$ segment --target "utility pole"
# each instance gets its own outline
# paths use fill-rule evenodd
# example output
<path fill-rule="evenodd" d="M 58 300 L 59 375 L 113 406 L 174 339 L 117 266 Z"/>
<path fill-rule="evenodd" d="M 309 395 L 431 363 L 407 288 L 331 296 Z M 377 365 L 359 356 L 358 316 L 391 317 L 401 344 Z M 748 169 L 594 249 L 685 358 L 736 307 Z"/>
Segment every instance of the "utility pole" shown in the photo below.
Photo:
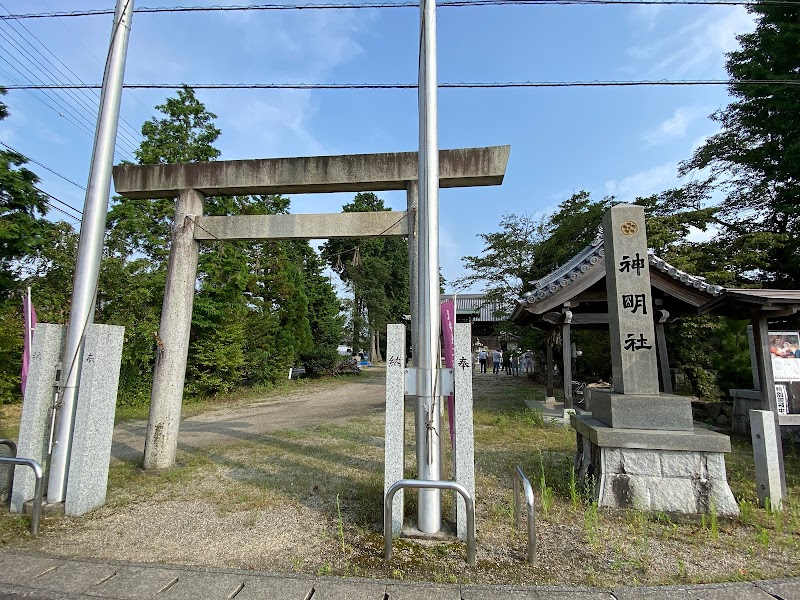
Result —
<path fill-rule="evenodd" d="M 117 0 L 108 57 L 106 62 L 96 131 L 79 240 L 69 321 L 62 364 L 65 375 L 60 395 L 48 484 L 47 503 L 59 503 L 65 501 L 78 386 L 80 377 L 84 338 L 87 329 L 93 322 L 109 197 L 126 57 L 134 0 Z"/>
<path fill-rule="evenodd" d="M 421 0 L 421 12 L 418 101 L 419 105 L 419 191 L 418 214 L 419 233 L 418 242 L 418 308 L 417 325 L 419 349 L 416 362 L 417 371 L 417 399 L 415 419 L 418 479 L 440 481 L 441 453 L 440 443 L 441 391 L 435 388 L 440 365 L 439 356 L 440 309 L 439 294 L 439 164 L 437 98 L 436 0 Z M 441 528 L 441 494 L 439 489 L 420 489 L 418 507 L 418 529 L 426 533 L 437 533 Z"/>

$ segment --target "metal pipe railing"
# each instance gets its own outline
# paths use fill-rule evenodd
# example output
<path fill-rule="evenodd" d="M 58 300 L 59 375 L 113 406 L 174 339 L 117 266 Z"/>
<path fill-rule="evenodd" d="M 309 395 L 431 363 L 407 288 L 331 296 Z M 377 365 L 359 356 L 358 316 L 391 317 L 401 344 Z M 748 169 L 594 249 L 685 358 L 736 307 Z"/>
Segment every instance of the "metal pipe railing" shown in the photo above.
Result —
<path fill-rule="evenodd" d="M 0 439 L 0 445 L 4 445 L 9 448 L 11 457 L 16 459 L 17 453 L 17 447 L 16 443 L 12 440 L 8 439 Z M 13 484 L 14 470 L 12 467 L 8 471 L 6 490 L 7 490 L 7 500 L 10 501 Z"/>
<path fill-rule="evenodd" d="M 474 501 L 465 487 L 456 482 L 448 481 L 402 479 L 392 484 L 386 493 L 384 505 L 385 560 L 390 560 L 392 555 L 392 504 L 395 493 L 404 488 L 412 488 L 421 489 L 430 488 L 457 491 L 465 501 L 467 524 L 467 562 L 471 567 L 476 565 L 475 520 Z"/>
<path fill-rule="evenodd" d="M 28 466 L 33 470 L 35 478 L 35 488 L 32 508 L 32 512 L 30 530 L 32 537 L 38 535 L 42 512 L 43 488 L 42 484 L 43 472 L 41 467 L 38 462 L 32 459 L 20 458 L 0 457 L 0 464 L 6 464 Z M 12 477 L 14 470 L 12 469 Z"/>
<path fill-rule="evenodd" d="M 526 501 L 527 509 L 528 541 L 528 562 L 532 564 L 535 562 L 536 546 L 535 511 L 535 499 L 533 489 L 530 483 L 519 466 L 516 466 L 514 472 L 513 482 L 514 496 L 514 522 L 515 528 L 519 528 L 521 524 L 521 518 L 522 508 L 519 500 L 520 494 L 520 483 L 523 487 Z"/>

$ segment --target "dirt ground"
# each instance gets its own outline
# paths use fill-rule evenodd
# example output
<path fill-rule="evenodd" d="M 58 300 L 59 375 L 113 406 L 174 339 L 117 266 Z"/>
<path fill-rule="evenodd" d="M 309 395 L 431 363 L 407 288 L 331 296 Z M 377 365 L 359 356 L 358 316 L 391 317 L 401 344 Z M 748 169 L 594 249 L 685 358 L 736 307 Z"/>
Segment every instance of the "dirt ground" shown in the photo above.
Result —
<path fill-rule="evenodd" d="M 533 412 L 517 408 L 542 391 L 524 378 L 475 374 L 474 378 L 478 549 L 478 567 L 464 565 L 464 543 L 397 540 L 391 564 L 383 560 L 382 508 L 383 484 L 384 370 L 374 368 L 362 377 L 304 384 L 264 399 L 233 402 L 182 420 L 176 467 L 155 474 L 139 470 L 147 424 L 143 421 L 123 423 L 115 428 L 107 504 L 80 518 L 45 517 L 39 538 L 28 538 L 23 520 L 5 516 L 6 538 L 0 526 L 0 546 L 54 555 L 254 570 L 454 582 L 563 584 L 600 586 L 760 579 L 796 575 L 800 567 L 800 510 L 771 515 L 742 503 L 752 514 L 746 519 L 720 521 L 718 533 L 705 520 L 674 523 L 655 514 L 601 514 L 582 504 L 571 505 L 568 496 L 551 496 L 549 514 L 543 493 L 537 500 L 537 564 L 526 565 L 526 536 L 514 527 L 510 472 L 518 464 L 533 478 L 548 464 L 548 477 L 557 475 L 574 448 L 574 433 L 563 427 L 536 424 Z M 414 476 L 413 413 L 407 409 L 406 475 Z M 407 515 L 415 513 L 415 498 L 408 497 Z M 443 444 L 446 466 L 450 444 Z"/>
<path fill-rule="evenodd" d="M 258 441 L 263 434 L 289 429 L 302 428 L 338 422 L 356 415 L 385 412 L 385 369 L 373 367 L 366 377 L 348 379 L 344 376 L 333 385 L 303 387 L 265 401 L 252 401 L 240 406 L 228 406 L 181 420 L 178 450 L 191 451 L 206 447 L 245 441 Z M 112 449 L 112 457 L 119 460 L 131 461 L 142 458 L 146 435 L 147 421 L 129 421 L 115 427 Z"/>

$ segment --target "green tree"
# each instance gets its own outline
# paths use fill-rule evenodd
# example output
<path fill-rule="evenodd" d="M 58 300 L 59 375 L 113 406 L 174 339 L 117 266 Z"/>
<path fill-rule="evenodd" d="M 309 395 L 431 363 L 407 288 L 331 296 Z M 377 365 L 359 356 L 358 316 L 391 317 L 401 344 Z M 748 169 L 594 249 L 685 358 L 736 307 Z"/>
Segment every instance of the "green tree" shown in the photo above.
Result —
<path fill-rule="evenodd" d="M 363 347 L 362 330 L 365 324 L 368 330 L 370 355 L 374 361 L 381 361 L 381 336 L 388 323 L 401 321 L 403 315 L 409 313 L 408 246 L 404 239 L 384 237 L 374 237 L 365 239 L 332 239 L 325 243 L 322 250 L 330 265 L 339 272 L 341 279 L 350 289 L 353 294 L 351 317 L 352 343 L 354 350 Z M 343 206 L 343 212 L 372 212 L 389 210 L 375 193 L 358 193 L 352 202 Z"/>
<path fill-rule="evenodd" d="M 50 243 L 60 226 L 52 224 L 43 217 L 47 212 L 46 196 L 35 187 L 39 180 L 37 175 L 25 167 L 26 159 L 18 153 L 10 150 L 0 150 L 0 331 L 0 403 L 21 399 L 19 390 L 23 337 L 21 291 L 26 285 L 20 280 L 28 277 L 29 271 L 36 266 L 30 259 L 31 254 L 48 252 Z M 0 101 L 0 121 L 9 116 L 6 105 Z M 0 88 L 0 96 L 6 93 L 5 89 Z M 61 281 L 62 290 L 66 285 Z"/>
<path fill-rule="evenodd" d="M 0 300 L 7 299 L 17 279 L 16 266 L 19 260 L 41 244 L 43 231 L 47 227 L 43 217 L 47 212 L 46 196 L 35 187 L 40 178 L 24 166 L 27 162 L 23 156 L 10 150 L 1 150 L 0 155 Z M 0 101 L 0 122 L 9 115 L 6 105 Z M 0 87 L 0 96 L 7 92 Z"/>
<path fill-rule="evenodd" d="M 165 116 L 159 119 L 154 118 L 146 122 L 142 128 L 143 141 L 135 154 L 140 164 L 162 164 L 211 161 L 219 157 L 220 151 L 212 145 L 222 132 L 214 125 L 215 114 L 207 110 L 191 88 L 184 86 L 174 97 L 155 107 Z M 109 212 L 108 221 L 110 227 L 108 245 L 111 251 L 127 256 L 140 254 L 152 260 L 154 269 L 165 269 L 174 212 L 174 199 L 131 199 L 118 197 Z M 207 201 L 206 213 L 213 214 L 215 199 L 210 197 Z"/>
<path fill-rule="evenodd" d="M 733 82 L 728 89 L 735 101 L 710 116 L 722 126 L 720 132 L 710 137 L 680 169 L 683 175 L 698 168 L 707 174 L 707 179 L 691 191 L 699 201 L 722 195 L 718 216 L 719 235 L 714 243 L 725 249 L 729 271 L 740 284 L 756 283 L 781 288 L 797 288 L 800 284 L 800 215 L 797 198 L 800 194 L 800 112 L 796 85 L 787 85 L 777 80 L 800 82 L 800 7 L 765 3 L 748 6 L 748 10 L 756 16 L 755 32 L 738 36 L 740 49 L 727 55 L 726 68 Z M 757 85 L 747 83 L 756 80 L 777 82 Z"/>
<path fill-rule="evenodd" d="M 546 218 L 539 218 L 526 214 L 505 214 L 501 219 L 499 232 L 477 234 L 484 244 L 480 254 L 466 256 L 462 258 L 467 274 L 455 280 L 452 285 L 457 289 L 464 288 L 480 283 L 484 285 L 484 291 L 490 299 L 499 301 L 504 308 L 504 316 L 508 316 L 513 308 L 511 299 L 518 297 L 527 289 L 533 266 L 539 263 L 538 248 L 546 238 Z"/>
<path fill-rule="evenodd" d="M 99 290 L 105 322 L 126 326 L 121 373 L 120 397 L 123 402 L 143 402 L 149 397 L 155 353 L 155 345 L 163 300 L 168 255 L 174 212 L 174 199 L 132 199 L 116 197 L 110 210 L 107 222 L 106 251 L 102 265 Z M 221 132 L 212 123 L 217 116 L 206 110 L 191 88 L 185 86 L 174 96 L 155 108 L 164 116 L 149 120 L 142 127 L 143 140 L 136 154 L 141 165 L 214 160 L 221 153 L 212 145 Z M 215 330 L 208 322 L 212 315 L 225 322 L 224 311 L 234 307 L 225 304 L 228 300 L 208 289 L 204 296 L 201 291 L 194 329 L 205 327 L 219 336 L 220 345 L 230 340 L 228 330 Z M 189 382 L 192 391 L 215 391 L 216 384 L 191 386 L 195 381 L 194 376 L 204 370 L 214 352 L 207 348 L 192 348 L 198 352 L 190 355 Z M 215 288 L 211 281 L 219 272 L 214 263 L 207 260 L 209 249 L 203 248 L 199 271 L 201 287 Z M 212 214 L 225 209 L 229 200 L 209 198 L 206 203 L 206 212 Z M 237 370 L 220 364 L 220 370 L 228 372 Z M 207 267 L 213 271 L 211 279 L 202 271 Z M 224 306 L 214 307 L 215 298 Z M 197 332 L 193 330 L 193 340 L 197 340 Z"/>

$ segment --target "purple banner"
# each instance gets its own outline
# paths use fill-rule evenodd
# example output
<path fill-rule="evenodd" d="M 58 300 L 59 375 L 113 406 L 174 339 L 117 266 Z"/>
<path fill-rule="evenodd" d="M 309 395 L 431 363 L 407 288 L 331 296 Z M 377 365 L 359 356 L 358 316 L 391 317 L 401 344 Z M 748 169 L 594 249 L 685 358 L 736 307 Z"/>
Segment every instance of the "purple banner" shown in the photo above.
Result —
<path fill-rule="evenodd" d="M 441 303 L 441 315 L 442 333 L 444 352 L 445 368 L 454 369 L 454 335 L 455 313 L 455 304 L 452 300 Z M 448 396 L 448 416 L 451 445 L 454 449 L 454 396 Z"/>

